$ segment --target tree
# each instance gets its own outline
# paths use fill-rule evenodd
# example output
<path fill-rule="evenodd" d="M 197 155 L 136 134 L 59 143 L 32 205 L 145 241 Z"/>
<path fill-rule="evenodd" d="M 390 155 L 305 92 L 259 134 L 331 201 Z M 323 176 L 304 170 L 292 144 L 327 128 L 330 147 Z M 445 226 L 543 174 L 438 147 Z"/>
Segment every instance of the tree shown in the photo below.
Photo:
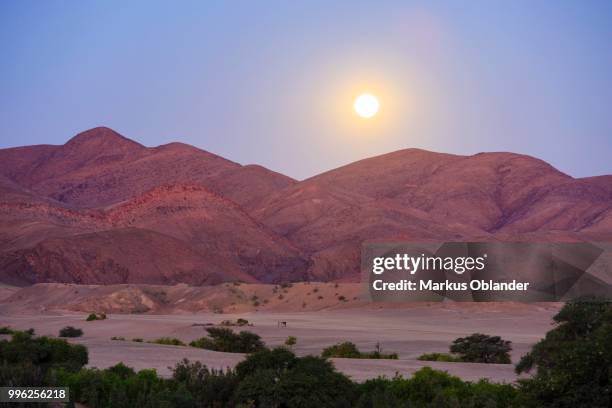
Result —
<path fill-rule="evenodd" d="M 524 356 L 516 367 L 518 374 L 536 369 L 536 373 L 532 378 L 519 381 L 523 407 L 567 407 L 588 406 L 595 407 L 612 406 L 612 301 L 601 299 L 583 299 L 567 303 L 553 318 L 557 326 L 548 332 L 545 337 L 533 347 L 531 352 Z"/>
<path fill-rule="evenodd" d="M 243 404 L 248 406 L 273 407 L 351 407 L 356 395 L 354 384 L 343 374 L 336 372 L 332 364 L 324 358 L 310 356 L 299 358 L 286 348 L 279 348 L 272 350 L 266 350 L 251 355 L 244 361 L 237 365 L 236 372 L 240 382 L 234 396 L 234 407 Z"/>
<path fill-rule="evenodd" d="M 137 372 L 121 363 L 104 370 L 84 368 L 77 372 L 71 373 L 60 370 L 56 374 L 58 384 L 69 387 L 72 401 L 77 401 L 91 408 L 121 408 L 142 407 L 152 408 L 157 407 L 171 408 L 175 407 L 188 408 L 194 408 L 206 405 L 197 405 L 189 391 L 186 390 L 184 385 L 177 382 L 173 379 L 166 379 L 158 377 L 154 369 L 145 369 Z"/>
<path fill-rule="evenodd" d="M 488 363 L 509 364 L 511 361 L 509 352 L 511 351 L 511 342 L 503 340 L 498 336 L 491 336 L 479 333 L 474 333 L 472 335 L 454 340 L 450 348 L 450 352 L 458 354 L 462 360 L 467 362 Z"/>
<path fill-rule="evenodd" d="M 32 386 L 45 384 L 47 375 L 52 369 L 63 369 L 69 371 L 76 371 L 88 363 L 87 349 L 81 345 L 74 345 L 60 339 L 45 337 L 35 337 L 28 332 L 15 331 L 10 341 L 0 339 L 0 384 L 6 386 Z"/>
<path fill-rule="evenodd" d="M 173 368 L 173 379 L 178 383 L 184 386 L 187 391 L 191 394 L 201 407 L 217 407 L 228 406 L 231 399 L 232 395 L 238 384 L 238 379 L 234 372 L 230 369 L 222 370 L 209 369 L 204 365 L 199 362 L 190 362 L 185 358 Z"/>
<path fill-rule="evenodd" d="M 285 345 L 290 347 L 294 346 L 297 342 L 297 338 L 294 336 L 288 336 L 284 343 Z"/>
<path fill-rule="evenodd" d="M 285 348 L 279 347 L 271 350 L 265 350 L 253 354 L 249 356 L 243 361 L 236 365 L 235 371 L 239 379 L 243 379 L 259 370 L 272 370 L 277 377 L 287 370 L 295 365 L 297 358 L 294 353 Z"/>

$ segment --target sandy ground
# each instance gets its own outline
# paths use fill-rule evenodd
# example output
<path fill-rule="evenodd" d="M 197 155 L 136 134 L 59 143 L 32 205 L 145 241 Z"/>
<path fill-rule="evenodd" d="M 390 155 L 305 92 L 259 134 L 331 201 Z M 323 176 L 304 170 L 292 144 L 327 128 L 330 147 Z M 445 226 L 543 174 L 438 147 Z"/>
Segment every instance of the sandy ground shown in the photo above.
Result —
<path fill-rule="evenodd" d="M 60 328 L 68 325 L 83 328 L 84 337 L 69 340 L 88 346 L 91 366 L 103 368 L 122 362 L 137 369 L 154 368 L 162 375 L 170 375 L 169 367 L 184 358 L 200 361 L 210 367 L 220 368 L 231 367 L 244 358 L 241 354 L 212 352 L 188 347 L 158 345 L 132 342 L 132 338 L 152 339 L 164 336 L 176 337 L 187 343 L 192 340 L 205 335 L 204 327 L 193 324 L 217 323 L 225 319 L 246 318 L 255 325 L 245 329 L 258 333 L 269 346 L 281 345 L 289 335 L 298 338 L 294 350 L 298 355 L 317 354 L 325 347 L 341 341 L 352 341 L 363 351 L 372 350 L 378 342 L 386 352 L 398 352 L 399 360 L 373 360 L 333 359 L 337 369 L 358 381 L 383 375 L 392 376 L 397 373 L 407 376 L 425 365 L 444 370 L 468 380 L 486 378 L 496 381 L 513 382 L 516 378 L 512 365 L 422 362 L 415 359 L 424 352 L 447 352 L 449 345 L 455 338 L 477 332 L 502 336 L 513 343 L 512 356 L 514 363 L 551 328 L 551 318 L 560 306 L 555 304 L 482 304 L 432 304 L 398 308 L 367 308 L 281 313 L 263 311 L 237 314 L 200 313 L 187 315 L 148 315 L 112 314 L 104 321 L 86 322 L 84 313 L 60 312 L 34 315 L 7 313 L 0 308 L 0 326 L 7 325 L 20 329 L 34 328 L 39 335 L 57 335 Z M 128 341 L 110 341 L 111 336 L 124 336 Z M 287 321 L 287 328 L 279 328 L 277 321 Z"/>

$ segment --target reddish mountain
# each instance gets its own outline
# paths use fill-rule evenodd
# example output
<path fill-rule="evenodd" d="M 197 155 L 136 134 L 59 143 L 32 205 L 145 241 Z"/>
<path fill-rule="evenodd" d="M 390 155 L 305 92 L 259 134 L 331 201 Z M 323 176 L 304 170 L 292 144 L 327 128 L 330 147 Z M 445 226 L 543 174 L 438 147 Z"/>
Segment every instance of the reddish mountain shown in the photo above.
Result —
<path fill-rule="evenodd" d="M 256 281 L 304 280 L 307 262 L 293 245 L 281 237 L 271 233 L 247 214 L 236 204 L 198 186 L 159 186 L 146 193 L 105 209 L 74 209 L 49 199 L 41 199 L 6 188 L 0 204 L 0 268 L 7 281 L 25 283 L 56 281 L 82 283 L 141 283 L 145 282 L 170 283 L 184 282 L 198 284 L 231 280 Z"/>
<path fill-rule="evenodd" d="M 359 244 L 365 240 L 388 239 L 427 240 L 485 239 L 520 240 L 564 240 L 591 237 L 598 239 L 612 239 L 612 176 L 573 179 L 540 160 L 527 156 L 509 153 L 483 153 L 472 156 L 460 156 L 436 153 L 415 149 L 408 149 L 352 163 L 290 186 L 266 199 L 253 214 L 263 223 L 300 246 L 313 261 L 310 274 L 318 278 L 336 278 L 342 276 L 357 276 L 359 257 Z"/>
<path fill-rule="evenodd" d="M 79 134 L 61 146 L 34 146 L 0 150 L 0 173 L 16 183 L 37 193 L 77 207 L 102 207 L 134 196 L 163 184 L 198 184 L 229 198 L 241 205 L 252 206 L 259 200 L 275 191 L 294 183 L 292 179 L 258 166 L 243 166 L 202 150 L 180 143 L 173 143 L 153 148 L 147 148 L 122 136 L 108 128 L 100 127 Z"/>
<path fill-rule="evenodd" d="M 238 269 L 231 271 L 225 265 L 219 266 L 223 259 L 211 259 L 197 252 L 180 240 L 152 231 L 133 228 L 119 228 L 111 230 L 46 239 L 31 247 L 8 253 L 0 258 L 3 281 L 11 284 L 20 285 L 42 282 L 64 282 L 84 284 L 150 283 L 166 284 L 187 283 L 195 285 L 220 283 L 229 280 L 240 280 L 250 282 L 256 282 L 253 278 Z"/>
<path fill-rule="evenodd" d="M 237 270 L 241 270 L 262 282 L 280 281 L 305 279 L 306 262 L 302 257 L 300 251 L 284 238 L 271 232 L 252 218 L 235 203 L 198 186 L 175 185 L 158 187 L 140 196 L 112 207 L 105 211 L 105 215 L 115 227 L 134 227 L 154 231 L 172 236 L 185 242 L 200 253 L 212 254 L 223 260 L 223 264 Z"/>
<path fill-rule="evenodd" d="M 511 153 L 483 153 L 468 157 L 408 149 L 360 161 L 299 182 L 256 165 L 244 166 L 179 142 L 149 149 L 106 128 L 96 128 L 78 135 L 62 146 L 33 146 L 0 150 L 0 280 L 22 284 L 37 282 L 118 283 L 171 283 L 184 282 L 197 285 L 232 280 L 271 282 L 311 279 L 354 279 L 358 276 L 360 244 L 366 240 L 389 239 L 426 240 L 543 240 L 612 239 L 612 176 L 572 179 L 539 159 Z"/>

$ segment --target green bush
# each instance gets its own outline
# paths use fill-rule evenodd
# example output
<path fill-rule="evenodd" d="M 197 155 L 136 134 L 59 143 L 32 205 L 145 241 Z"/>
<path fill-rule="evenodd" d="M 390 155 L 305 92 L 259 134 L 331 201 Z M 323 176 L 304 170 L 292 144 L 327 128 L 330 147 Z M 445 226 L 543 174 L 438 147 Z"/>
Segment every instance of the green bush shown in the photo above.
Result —
<path fill-rule="evenodd" d="M 328 347 L 323 350 L 321 356 L 327 358 L 343 358 L 366 359 L 397 359 L 398 355 L 395 353 L 386 354 L 382 353 L 379 344 L 376 345 L 376 349 L 371 352 L 360 352 L 354 343 L 350 342 L 342 342 Z"/>
<path fill-rule="evenodd" d="M 4 327 L 0 327 L 0 335 L 8 335 L 13 334 L 14 330 L 13 330 L 8 326 L 2 326 Z"/>
<path fill-rule="evenodd" d="M 239 384 L 233 395 L 231 406 L 282 407 L 352 407 L 356 397 L 354 384 L 343 374 L 336 372 L 332 364 L 327 360 L 317 357 L 310 356 L 299 358 L 286 348 L 278 348 L 271 350 L 265 350 L 251 355 L 244 361 L 237 365 L 235 371 Z"/>
<path fill-rule="evenodd" d="M 360 358 L 361 354 L 357 347 L 354 343 L 350 342 L 342 342 L 328 347 L 323 350 L 321 356 L 327 358 Z"/>
<path fill-rule="evenodd" d="M 123 337 L 119 336 L 115 336 L 111 337 L 111 340 L 116 341 L 123 341 L 127 340 Z"/>
<path fill-rule="evenodd" d="M 148 343 L 166 345 L 181 346 L 185 346 L 185 343 L 180 340 L 180 339 L 169 337 L 162 337 L 160 338 L 148 341 Z"/>
<path fill-rule="evenodd" d="M 142 370 L 138 372 L 120 363 L 105 370 L 83 369 L 77 372 L 58 371 L 56 375 L 57 383 L 70 388 L 74 400 L 91 408 L 162 407 L 166 408 L 227 407 L 351 407 L 357 398 L 355 386 L 346 376 L 337 372 L 329 362 L 317 357 L 299 358 L 286 349 L 274 349 L 251 354 L 233 370 L 210 370 L 199 362 L 180 361 L 174 368 L 172 379 L 164 379 L 157 376 L 154 370 Z"/>
<path fill-rule="evenodd" d="M 75 373 L 60 371 L 56 374 L 58 383 L 70 388 L 72 399 L 90 408 L 119 408 L 142 407 L 177 407 L 194 408 L 198 406 L 189 392 L 177 382 L 171 379 L 164 379 L 157 376 L 155 370 L 147 369 L 137 372 L 121 363 L 104 370 L 95 369 L 83 369 Z"/>
<path fill-rule="evenodd" d="M 458 354 L 461 360 L 466 362 L 485 363 L 510 364 L 511 362 L 509 351 L 511 351 L 511 342 L 503 340 L 498 336 L 491 336 L 474 332 L 472 335 L 454 340 L 450 348 L 450 352 Z"/>
<path fill-rule="evenodd" d="M 92 313 L 87 316 L 86 321 L 105 320 L 107 317 L 105 313 L 95 314 L 97 313 Z"/>
<path fill-rule="evenodd" d="M 35 386 L 47 384 L 49 375 L 52 370 L 61 368 L 68 371 L 76 371 L 88 363 L 87 349 L 81 345 L 73 345 L 61 339 L 45 337 L 35 337 L 29 332 L 14 331 L 11 340 L 0 340 L 0 386 Z"/>
<path fill-rule="evenodd" d="M 249 321 L 245 319 L 241 318 L 239 318 L 235 321 L 229 320 L 224 320 L 219 323 L 220 326 L 227 326 L 229 327 L 234 326 L 238 326 L 240 327 L 249 325 Z"/>
<path fill-rule="evenodd" d="M 288 336 L 284 343 L 285 345 L 290 347 L 295 345 L 297 342 L 297 338 L 294 336 Z"/>
<path fill-rule="evenodd" d="M 223 328 L 216 328 L 212 327 L 206 329 L 208 333 L 209 337 L 202 337 L 191 342 L 189 346 L 222 352 L 245 353 L 252 353 L 265 349 L 265 345 L 261 340 L 260 335 L 246 331 L 242 331 L 236 335 L 231 329 Z"/>
<path fill-rule="evenodd" d="M 419 356 L 416 360 L 425 361 L 450 362 L 459 362 L 463 361 L 461 358 L 447 353 L 439 353 L 435 352 L 433 353 L 426 353 Z"/>
<path fill-rule="evenodd" d="M 228 407 L 233 394 L 238 385 L 238 379 L 233 370 L 210 370 L 204 365 L 199 362 L 189 362 L 186 358 L 174 367 L 172 378 L 189 392 L 198 406 L 205 407 Z"/>
<path fill-rule="evenodd" d="M 522 358 L 516 368 L 518 373 L 529 372 L 535 368 L 535 374 L 532 378 L 520 380 L 520 405 L 527 407 L 612 407 L 612 302 L 606 299 L 583 299 L 567 303 L 553 318 L 557 326 L 547 333 L 544 339 L 537 343 L 528 354 Z"/>
<path fill-rule="evenodd" d="M 69 338 L 79 337 L 83 335 L 83 331 L 81 329 L 73 327 L 74 326 L 66 326 L 59 331 L 59 337 L 71 337 Z"/>
<path fill-rule="evenodd" d="M 142 343 L 143 341 L 143 339 L 141 338 L 134 338 L 133 337 L 132 342 L 137 342 Z"/>
<path fill-rule="evenodd" d="M 391 379 L 380 377 L 356 385 L 359 395 L 358 402 L 354 405 L 358 408 L 401 407 L 507 407 L 513 406 L 517 391 L 512 385 L 491 383 L 485 380 L 474 383 L 464 381 L 445 372 L 434 370 L 428 367 L 424 367 L 419 370 L 411 377 L 407 379 L 397 375 Z"/>

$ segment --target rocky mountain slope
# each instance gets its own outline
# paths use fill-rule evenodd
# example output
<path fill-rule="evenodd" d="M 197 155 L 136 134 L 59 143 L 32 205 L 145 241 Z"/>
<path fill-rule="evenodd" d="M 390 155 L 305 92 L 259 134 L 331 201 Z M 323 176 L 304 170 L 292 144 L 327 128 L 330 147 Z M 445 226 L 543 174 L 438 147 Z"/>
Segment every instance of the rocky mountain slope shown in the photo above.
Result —
<path fill-rule="evenodd" d="M 0 150 L 0 281 L 23 285 L 41 282 L 108 284 L 133 283 L 173 284 L 182 282 L 197 285 L 227 281 L 272 282 L 307 280 L 354 280 L 358 278 L 360 244 L 367 240 L 393 239 L 420 240 L 612 240 L 612 175 L 575 179 L 534 158 L 512 153 L 481 153 L 469 157 L 408 149 L 362 160 L 299 182 L 259 166 L 244 166 L 180 142 L 151 148 L 132 141 L 107 128 L 96 128 L 79 134 L 61 146 L 40 145 Z"/>

